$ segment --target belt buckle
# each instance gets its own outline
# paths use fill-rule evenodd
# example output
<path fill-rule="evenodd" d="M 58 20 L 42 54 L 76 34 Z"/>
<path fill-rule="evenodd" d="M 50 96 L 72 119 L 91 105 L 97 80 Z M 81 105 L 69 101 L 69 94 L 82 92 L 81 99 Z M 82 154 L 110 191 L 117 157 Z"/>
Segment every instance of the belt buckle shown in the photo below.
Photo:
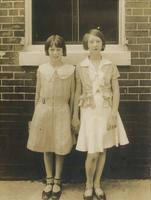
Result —
<path fill-rule="evenodd" d="M 45 104 L 45 98 L 42 98 L 42 103 Z"/>

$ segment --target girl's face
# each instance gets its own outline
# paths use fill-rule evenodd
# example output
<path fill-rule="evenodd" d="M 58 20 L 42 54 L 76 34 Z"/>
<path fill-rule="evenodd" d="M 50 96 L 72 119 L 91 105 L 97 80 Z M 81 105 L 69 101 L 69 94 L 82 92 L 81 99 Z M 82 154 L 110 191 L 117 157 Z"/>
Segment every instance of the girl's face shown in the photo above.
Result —
<path fill-rule="evenodd" d="M 52 47 L 49 47 L 49 51 L 48 49 L 50 60 L 51 58 L 52 62 L 57 62 L 61 61 L 63 54 L 63 49 L 55 46 L 54 44 Z"/>
<path fill-rule="evenodd" d="M 90 35 L 88 39 L 88 49 L 90 53 L 94 54 L 98 53 L 96 54 L 100 53 L 101 50 L 103 45 L 102 42 L 102 41 L 99 37 L 92 35 Z"/>

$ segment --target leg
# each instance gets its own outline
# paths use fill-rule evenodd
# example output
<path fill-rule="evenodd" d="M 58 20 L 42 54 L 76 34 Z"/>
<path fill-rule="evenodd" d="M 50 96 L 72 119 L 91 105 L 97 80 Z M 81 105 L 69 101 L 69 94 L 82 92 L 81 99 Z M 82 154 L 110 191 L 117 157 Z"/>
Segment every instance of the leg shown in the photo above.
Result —
<path fill-rule="evenodd" d="M 52 192 L 53 180 L 53 154 L 48 152 L 46 153 L 44 153 L 44 162 L 46 173 L 46 186 L 42 193 L 42 199 L 47 200 L 51 197 Z"/>
<path fill-rule="evenodd" d="M 101 199 L 105 199 L 105 195 L 102 189 L 101 190 L 100 182 L 101 176 L 104 168 L 106 157 L 106 151 L 102 152 L 104 153 L 99 153 L 99 156 L 98 160 L 95 174 L 94 179 L 94 190 L 97 196 L 98 196 L 98 200 L 99 198 Z"/>
<path fill-rule="evenodd" d="M 87 154 L 86 162 L 85 163 L 86 179 L 86 189 L 84 195 L 84 197 L 92 196 L 92 192 L 94 177 L 96 169 L 96 166 L 98 159 L 99 154 L 97 153 L 93 153 L 95 154 Z"/>
<path fill-rule="evenodd" d="M 64 160 L 64 156 L 60 155 L 56 155 L 55 168 L 55 175 L 53 188 L 52 197 L 53 200 L 58 200 L 60 198 L 62 191 L 61 181 L 61 177 L 63 166 Z"/>

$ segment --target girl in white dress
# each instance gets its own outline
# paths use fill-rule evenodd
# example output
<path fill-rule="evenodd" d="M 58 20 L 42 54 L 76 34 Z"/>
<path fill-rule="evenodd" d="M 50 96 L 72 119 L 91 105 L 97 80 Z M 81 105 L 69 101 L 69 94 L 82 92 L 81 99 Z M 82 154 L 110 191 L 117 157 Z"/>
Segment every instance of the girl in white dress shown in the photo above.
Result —
<path fill-rule="evenodd" d="M 40 65 L 37 71 L 37 80 L 35 102 L 35 109 L 30 128 L 29 133 L 29 137 L 27 146 L 30 150 L 44 153 L 44 161 L 46 172 L 46 182 L 47 184 L 42 193 L 42 199 L 46 200 L 50 198 L 55 199 L 59 199 L 62 191 L 61 186 L 61 175 L 63 166 L 64 156 L 70 152 L 72 148 L 73 144 L 73 137 L 71 131 L 71 119 L 73 105 L 74 95 L 74 66 L 62 63 L 62 56 L 66 56 L 66 48 L 64 39 L 58 35 L 52 35 L 46 40 L 45 47 L 45 51 L 49 58 L 49 62 L 44 64 Z"/>
<path fill-rule="evenodd" d="M 88 50 L 88 56 L 77 66 L 76 75 L 76 87 L 75 98 L 74 111 L 72 125 L 77 129 L 80 124 L 80 129 L 76 148 L 77 150 L 87 152 L 87 156 L 85 164 L 86 176 L 86 188 L 84 194 L 84 200 L 92 200 L 94 195 L 100 200 L 106 199 L 105 194 L 101 187 L 100 182 L 101 177 L 105 162 L 106 156 L 106 149 L 115 146 L 128 144 L 128 139 L 120 117 L 118 112 L 120 92 L 119 94 L 119 84 L 118 82 L 119 72 L 116 66 L 110 61 L 104 58 L 101 54 L 101 50 L 104 50 L 105 46 L 105 41 L 103 33 L 99 30 L 93 29 L 84 35 L 83 40 L 83 46 L 85 50 Z M 80 106 L 80 113 L 81 115 L 80 122 L 79 124 L 79 110 L 78 106 Z"/>

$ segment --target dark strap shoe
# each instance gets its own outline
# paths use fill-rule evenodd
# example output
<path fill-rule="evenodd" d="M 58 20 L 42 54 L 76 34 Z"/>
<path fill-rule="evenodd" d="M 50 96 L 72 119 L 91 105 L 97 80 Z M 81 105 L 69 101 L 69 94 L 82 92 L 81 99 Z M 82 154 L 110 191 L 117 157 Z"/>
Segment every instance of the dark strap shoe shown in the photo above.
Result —
<path fill-rule="evenodd" d="M 43 200 L 47 200 L 51 198 L 52 194 L 52 188 L 51 190 L 47 192 L 43 190 L 42 194 L 42 198 Z M 46 178 L 46 185 L 52 185 L 53 187 L 53 177 L 49 177 L 51 178 Z"/>
<path fill-rule="evenodd" d="M 55 177 L 54 181 L 54 185 L 56 185 L 60 187 L 60 190 L 57 192 L 52 191 L 52 195 L 51 196 L 52 200 L 59 200 L 62 193 L 62 188 L 61 179 L 56 179 Z"/>

